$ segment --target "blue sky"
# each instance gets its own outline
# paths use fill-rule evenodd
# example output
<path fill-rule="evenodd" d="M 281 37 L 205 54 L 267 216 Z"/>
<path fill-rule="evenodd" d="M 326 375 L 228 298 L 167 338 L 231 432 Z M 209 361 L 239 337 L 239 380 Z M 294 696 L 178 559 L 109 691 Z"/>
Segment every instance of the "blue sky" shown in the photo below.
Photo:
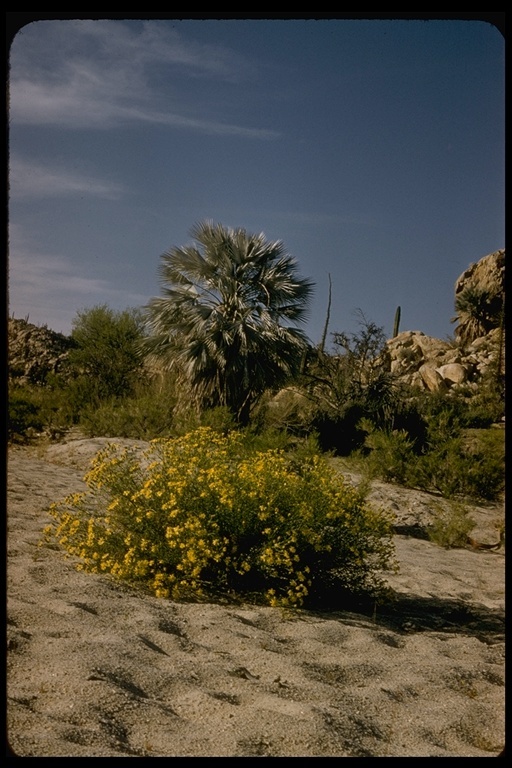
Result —
<path fill-rule="evenodd" d="M 505 40 L 497 28 L 484 21 L 436 20 L 259 19 L 255 20 L 41 20 L 22 27 L 11 44 L 9 65 L 9 313 L 68 334 L 77 311 L 103 303 L 115 309 L 140 306 L 161 292 L 158 275 L 161 254 L 172 246 L 191 242 L 190 227 L 204 218 L 282 240 L 302 275 L 315 281 L 315 292 L 304 329 L 314 344 L 320 340 L 325 320 L 329 273 L 333 284 L 330 331 L 357 332 L 359 311 L 391 334 L 396 306 L 401 305 L 401 330 L 418 330 L 443 339 L 453 333 L 454 281 L 470 264 L 505 245 Z"/>

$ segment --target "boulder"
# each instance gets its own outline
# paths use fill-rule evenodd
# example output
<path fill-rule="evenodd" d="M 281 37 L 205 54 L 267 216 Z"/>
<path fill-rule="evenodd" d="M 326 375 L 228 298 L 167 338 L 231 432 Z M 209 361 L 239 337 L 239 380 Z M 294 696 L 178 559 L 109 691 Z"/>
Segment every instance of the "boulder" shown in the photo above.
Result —
<path fill-rule="evenodd" d="M 438 371 L 434 366 L 425 363 L 420 367 L 419 372 L 426 388 L 432 392 L 446 392 L 448 388 L 447 385 Z"/>
<path fill-rule="evenodd" d="M 443 365 L 436 369 L 448 387 L 464 383 L 468 377 L 468 371 L 462 364 L 453 362 Z"/>
<path fill-rule="evenodd" d="M 505 249 L 501 249 L 483 257 L 477 262 L 470 265 L 459 277 L 455 283 L 455 298 L 469 286 L 484 289 L 494 294 L 504 294 L 505 290 Z"/>

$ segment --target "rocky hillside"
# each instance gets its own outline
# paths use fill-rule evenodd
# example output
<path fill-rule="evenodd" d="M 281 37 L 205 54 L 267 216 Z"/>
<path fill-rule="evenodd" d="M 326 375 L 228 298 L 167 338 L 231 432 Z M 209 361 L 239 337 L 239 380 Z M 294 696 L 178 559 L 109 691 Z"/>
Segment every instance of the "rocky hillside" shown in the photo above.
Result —
<path fill-rule="evenodd" d="M 472 389 L 476 389 L 481 378 L 487 374 L 504 374 L 505 364 L 504 312 L 505 290 L 505 250 L 503 249 L 486 256 L 468 268 L 455 282 L 455 307 L 457 314 L 452 320 L 457 323 L 453 342 L 426 336 L 422 331 L 406 331 L 389 340 L 387 346 L 389 370 L 406 382 L 424 389 L 446 392 L 453 387 L 465 385 Z"/>
<path fill-rule="evenodd" d="M 23 319 L 8 318 L 8 361 L 9 379 L 24 383 L 42 384 L 50 373 L 65 373 L 69 351 L 73 345 L 71 338 L 51 330 L 44 326 L 39 327 Z"/>
<path fill-rule="evenodd" d="M 453 387 L 465 385 L 476 391 L 479 382 L 484 375 L 493 371 L 504 373 L 504 342 L 501 330 L 497 328 L 478 338 L 465 348 L 453 343 L 430 337 L 419 331 L 405 331 L 388 341 L 389 366 L 391 371 L 401 379 L 415 386 L 432 391 L 446 392 Z"/>

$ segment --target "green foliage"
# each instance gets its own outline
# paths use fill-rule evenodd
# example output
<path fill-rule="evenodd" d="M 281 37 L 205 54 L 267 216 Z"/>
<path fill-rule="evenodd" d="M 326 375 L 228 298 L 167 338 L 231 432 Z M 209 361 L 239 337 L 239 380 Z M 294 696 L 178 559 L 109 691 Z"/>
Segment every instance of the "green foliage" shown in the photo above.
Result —
<path fill-rule="evenodd" d="M 427 449 L 431 450 L 444 445 L 452 439 L 456 438 L 460 435 L 463 407 L 460 401 L 454 400 L 449 401 L 441 395 L 437 395 L 423 400 L 424 407 L 423 412 L 423 416 L 426 426 L 426 441 Z"/>
<path fill-rule="evenodd" d="M 176 391 L 176 382 L 168 376 L 161 380 L 148 379 L 134 385 L 132 396 L 105 399 L 92 405 L 85 405 L 80 412 L 80 427 L 85 434 L 92 437 L 96 436 L 119 437 L 147 440 L 159 437 L 169 436 L 175 433 L 176 425 L 175 411 L 178 398 Z"/>
<path fill-rule="evenodd" d="M 133 395 L 129 397 L 104 399 L 97 404 L 83 407 L 80 414 L 80 426 L 84 433 L 90 436 L 120 437 L 150 440 L 162 437 L 174 437 L 181 436 L 201 426 L 207 426 L 224 433 L 236 427 L 233 415 L 229 409 L 221 406 L 204 410 L 200 413 L 190 402 L 187 408 L 183 402 L 177 381 L 172 374 L 167 374 L 162 380 L 150 381 L 135 386 Z"/>
<path fill-rule="evenodd" d="M 371 423 L 363 422 L 362 426 L 366 425 L 369 430 L 365 442 L 365 447 L 370 450 L 367 461 L 367 468 L 369 475 L 379 477 L 385 481 L 399 484 L 408 485 L 412 474 L 412 467 L 417 460 L 413 450 L 413 443 L 404 430 L 387 431 L 374 429 Z"/>
<path fill-rule="evenodd" d="M 30 436 L 31 432 L 42 430 L 44 421 L 41 415 L 41 397 L 39 391 L 34 386 L 26 385 L 17 386 L 15 385 L 9 388 L 8 407 L 8 437 L 11 442 L 23 442 Z"/>
<path fill-rule="evenodd" d="M 114 311 L 104 304 L 78 312 L 73 322 L 72 338 L 76 346 L 70 351 L 69 360 L 77 375 L 75 396 L 83 403 L 96 403 L 101 399 L 115 398 L 131 394 L 135 383 L 141 374 L 142 356 L 140 346 L 143 335 L 142 311 L 134 309 L 122 311 Z"/>
<path fill-rule="evenodd" d="M 89 405 L 84 408 L 80 417 L 80 427 L 84 434 L 91 437 L 97 436 L 118 437 L 140 439 L 152 439 L 158 436 L 172 435 L 173 413 L 168 401 L 162 401 L 154 396 L 105 400 L 98 405 L 94 406 Z"/>
<path fill-rule="evenodd" d="M 457 315 L 451 322 L 459 321 L 455 332 L 462 344 L 469 344 L 477 338 L 484 336 L 491 330 L 500 326 L 503 319 L 504 308 L 503 303 L 503 294 L 499 291 L 494 291 L 474 285 L 469 285 L 456 296 L 455 307 Z"/>
<path fill-rule="evenodd" d="M 389 433 L 377 430 L 370 433 L 366 440 L 366 446 L 371 450 L 365 462 L 371 474 L 396 483 L 429 491 L 436 491 L 448 498 L 463 496 L 489 501 L 498 500 L 504 491 L 505 481 L 505 452 L 503 431 L 496 429 L 475 430 L 471 441 L 462 433 L 433 441 L 431 445 L 419 454 L 414 449 L 413 443 L 404 432 Z"/>
<path fill-rule="evenodd" d="M 447 508 L 439 506 L 433 524 L 429 530 L 429 539 L 440 546 L 451 548 L 462 547 L 466 545 L 468 537 L 475 526 L 475 521 L 469 516 L 469 512 L 466 506 L 459 502 L 453 501 Z"/>
<path fill-rule="evenodd" d="M 485 429 L 483 430 L 466 430 L 462 436 L 462 454 L 466 465 L 461 473 L 461 494 L 491 501 L 499 499 L 505 491 L 505 431 L 500 429 Z"/>
<path fill-rule="evenodd" d="M 281 384 L 299 369 L 307 341 L 303 332 L 289 323 L 300 322 L 304 317 L 312 290 L 312 283 L 298 276 L 294 261 L 285 251 L 282 242 L 268 242 L 263 235 L 250 234 L 241 228 L 233 229 L 207 221 L 194 226 L 191 233 L 196 244 L 182 247 L 174 247 L 162 255 L 160 273 L 164 296 L 152 299 L 145 310 L 150 334 L 145 343 L 146 351 L 179 372 L 189 391 L 193 393 L 201 410 L 216 406 L 227 406 L 240 424 L 247 425 L 251 408 L 267 388 Z"/>
<path fill-rule="evenodd" d="M 358 426 L 363 417 L 370 419 L 374 425 L 387 429 L 394 429 L 394 418 L 401 408 L 400 392 L 393 378 L 386 369 L 386 337 L 383 330 L 360 314 L 360 331 L 351 335 L 340 333 L 333 334 L 334 354 L 310 353 L 303 379 L 304 390 L 314 407 L 310 416 L 309 428 L 318 432 L 321 447 L 328 450 L 332 449 L 341 455 L 346 455 L 362 446 L 365 436 Z"/>
<path fill-rule="evenodd" d="M 256 451 L 239 431 L 225 435 L 205 426 L 180 438 L 154 441 L 142 455 L 130 450 L 121 451 L 113 445 L 98 454 L 86 479 L 88 490 L 85 494 L 73 494 L 50 508 L 56 523 L 44 532 L 53 538 L 88 571 L 108 573 L 144 587 L 156 595 L 176 599 L 210 599 L 220 595 L 285 606 L 312 605 L 328 593 L 333 606 L 346 591 L 377 593 L 383 586 L 381 572 L 393 564 L 391 517 L 366 505 L 361 496 L 318 455 L 292 459 L 279 450 Z"/>
<path fill-rule="evenodd" d="M 505 416 L 505 400 L 504 381 L 489 370 L 479 383 L 478 390 L 467 395 L 463 391 L 460 396 L 463 400 L 465 408 L 464 411 L 463 423 L 465 427 L 483 428 L 491 426 L 491 424 L 500 423 Z"/>
<path fill-rule="evenodd" d="M 263 452 L 275 450 L 280 451 L 289 451 L 296 447 L 296 442 L 286 430 L 270 428 L 259 430 L 252 427 L 248 427 L 243 430 L 244 446 L 252 451 Z"/>

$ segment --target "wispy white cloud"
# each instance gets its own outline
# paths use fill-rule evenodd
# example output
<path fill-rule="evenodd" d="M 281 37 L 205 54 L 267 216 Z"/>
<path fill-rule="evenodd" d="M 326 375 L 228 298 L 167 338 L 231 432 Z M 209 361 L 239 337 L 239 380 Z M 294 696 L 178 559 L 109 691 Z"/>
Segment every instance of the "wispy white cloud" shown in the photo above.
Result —
<path fill-rule="evenodd" d="M 102 279 L 87 276 L 78 272 L 75 264 L 60 255 L 49 254 L 39 250 L 36 243 L 26 236 L 20 227 L 11 224 L 9 228 L 8 295 L 9 313 L 19 318 L 29 314 L 32 322 L 44 322 L 54 330 L 66 333 L 70 332 L 72 320 L 78 310 L 103 303 L 113 307 L 122 308 L 144 305 L 150 297 L 122 289 Z"/>
<path fill-rule="evenodd" d="M 275 138 L 279 134 L 272 130 L 210 119 L 204 102 L 193 109 L 178 94 L 187 78 L 212 78 L 216 81 L 235 81 L 255 76 L 250 64 L 225 48 L 184 41 L 172 26 L 149 22 L 139 25 L 108 21 L 47 21 L 32 24 L 22 30 L 13 43 L 10 62 L 9 117 L 13 124 L 48 125 L 70 128 L 112 128 L 120 125 L 139 122 L 170 125 L 202 132 L 265 139 Z"/>
<path fill-rule="evenodd" d="M 251 128 L 238 125 L 184 116 L 167 112 L 149 112 L 136 109 L 126 109 L 118 111 L 118 116 L 130 120 L 187 128 L 208 134 L 235 136 L 260 139 L 276 139 L 280 134 L 276 131 L 269 129 Z"/>
<path fill-rule="evenodd" d="M 11 156 L 9 160 L 9 191 L 10 197 L 19 199 L 43 197 L 54 197 L 73 194 L 82 196 L 87 195 L 108 199 L 118 199 L 124 192 L 122 185 L 67 170 L 50 167 L 24 160 L 19 157 Z"/>

